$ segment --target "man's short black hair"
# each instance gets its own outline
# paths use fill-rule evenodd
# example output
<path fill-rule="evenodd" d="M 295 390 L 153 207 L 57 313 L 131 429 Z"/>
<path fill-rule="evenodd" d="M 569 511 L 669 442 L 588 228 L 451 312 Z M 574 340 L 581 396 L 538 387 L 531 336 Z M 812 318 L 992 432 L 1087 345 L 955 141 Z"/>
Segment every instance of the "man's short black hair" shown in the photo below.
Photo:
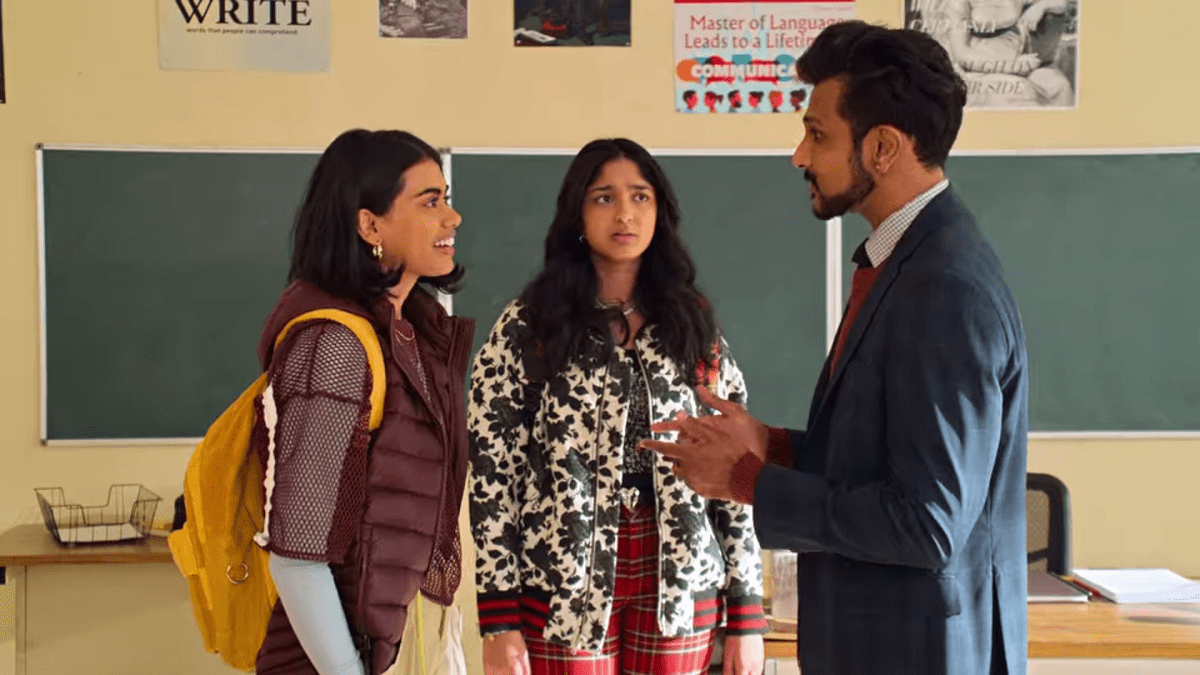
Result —
<path fill-rule="evenodd" d="M 967 95 L 966 84 L 956 72 L 947 51 L 932 37 L 914 30 L 885 28 L 860 21 L 834 23 L 824 29 L 797 62 L 798 75 L 804 81 L 814 85 L 837 78 L 842 80 L 844 88 L 838 107 L 838 113 L 850 123 L 855 146 L 859 147 L 868 132 L 879 125 L 893 126 L 914 139 L 917 157 L 926 166 L 943 167 L 960 128 Z"/>

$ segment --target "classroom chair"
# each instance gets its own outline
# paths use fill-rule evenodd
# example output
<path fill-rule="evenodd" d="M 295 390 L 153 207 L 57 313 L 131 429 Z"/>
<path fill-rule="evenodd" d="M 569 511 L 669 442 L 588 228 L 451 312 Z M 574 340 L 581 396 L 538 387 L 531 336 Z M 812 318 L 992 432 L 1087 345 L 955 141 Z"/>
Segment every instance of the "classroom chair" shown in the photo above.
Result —
<path fill-rule="evenodd" d="M 1027 556 L 1030 569 L 1041 570 L 1060 575 L 1071 574 L 1070 547 L 1070 514 L 1068 489 L 1062 481 L 1049 474 L 1027 473 L 1027 490 L 1026 494 L 1027 514 Z"/>

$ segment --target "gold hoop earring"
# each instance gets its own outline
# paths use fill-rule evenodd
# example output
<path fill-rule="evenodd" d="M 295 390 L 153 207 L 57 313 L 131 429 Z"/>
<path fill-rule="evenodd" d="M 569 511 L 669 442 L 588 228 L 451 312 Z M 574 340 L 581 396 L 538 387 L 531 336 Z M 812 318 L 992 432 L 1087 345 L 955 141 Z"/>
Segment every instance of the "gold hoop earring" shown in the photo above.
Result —
<path fill-rule="evenodd" d="M 383 252 L 383 248 L 381 244 L 375 244 L 371 250 L 371 253 L 374 258 L 378 260 L 382 258 Z"/>

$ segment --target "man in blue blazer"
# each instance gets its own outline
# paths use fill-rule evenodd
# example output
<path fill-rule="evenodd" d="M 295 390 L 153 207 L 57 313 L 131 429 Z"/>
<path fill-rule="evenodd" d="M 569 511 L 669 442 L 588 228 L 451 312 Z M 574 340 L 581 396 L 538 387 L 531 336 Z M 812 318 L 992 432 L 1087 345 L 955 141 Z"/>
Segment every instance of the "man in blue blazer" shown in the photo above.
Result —
<path fill-rule="evenodd" d="M 677 442 L 644 442 L 676 460 L 676 472 L 704 496 L 753 504 L 756 530 L 764 547 L 799 551 L 799 656 L 803 675 L 953 674 L 1026 673 L 1027 663 L 1025 500 L 1028 374 L 1024 335 L 1017 305 L 1003 278 L 998 259 L 942 172 L 960 125 L 967 92 L 942 46 L 924 34 L 849 22 L 827 27 L 798 62 L 800 76 L 815 87 L 804 120 L 806 135 L 792 159 L 808 180 L 814 213 L 825 220 L 853 210 L 871 222 L 872 234 L 855 253 L 854 287 L 837 338 L 817 384 L 806 432 L 767 428 L 741 408 L 701 390 L 702 397 L 721 414 L 656 425 L 655 432 L 679 431 Z"/>

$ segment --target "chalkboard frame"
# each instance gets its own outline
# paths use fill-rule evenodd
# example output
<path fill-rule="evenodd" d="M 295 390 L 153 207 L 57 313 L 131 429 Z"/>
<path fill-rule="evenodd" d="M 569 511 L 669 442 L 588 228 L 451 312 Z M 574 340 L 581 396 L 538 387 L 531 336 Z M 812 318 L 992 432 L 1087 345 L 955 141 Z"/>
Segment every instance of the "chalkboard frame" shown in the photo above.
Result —
<path fill-rule="evenodd" d="M 43 150 L 109 151 L 183 153 L 293 153 L 320 154 L 324 149 L 308 147 L 250 147 L 45 144 L 40 143 L 35 146 L 37 188 L 39 316 L 39 438 L 43 445 L 83 446 L 188 445 L 197 443 L 198 438 L 122 438 L 68 439 L 48 438 L 47 375 L 47 336 L 44 162 Z M 843 274 L 843 223 L 839 217 L 826 222 L 825 331 L 827 348 L 831 343 L 841 316 L 844 301 Z M 1052 148 L 952 151 L 951 156 L 1038 156 L 1200 154 L 1200 147 L 1164 147 L 1157 148 Z M 1089 430 L 1067 431 L 1030 431 L 1031 439 L 1200 439 L 1200 429 L 1175 431 L 1138 430 L 1134 431 Z M 453 190 L 453 160 L 455 154 L 575 154 L 576 148 L 531 148 L 455 146 L 441 149 L 447 181 Z M 655 148 L 650 151 L 657 156 L 704 156 L 739 155 L 789 156 L 792 152 L 787 149 L 670 148 Z M 448 296 L 440 298 L 448 310 L 452 310 L 452 300 Z"/>

